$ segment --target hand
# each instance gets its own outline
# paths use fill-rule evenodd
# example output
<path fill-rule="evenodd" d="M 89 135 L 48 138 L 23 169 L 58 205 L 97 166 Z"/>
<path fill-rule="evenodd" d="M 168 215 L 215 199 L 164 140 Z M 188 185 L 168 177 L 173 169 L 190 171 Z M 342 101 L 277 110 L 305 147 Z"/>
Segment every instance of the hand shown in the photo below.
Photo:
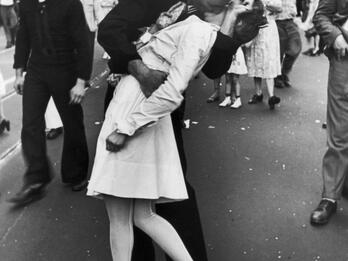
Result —
<path fill-rule="evenodd" d="M 85 81 L 78 79 L 75 85 L 70 91 L 70 104 L 80 104 L 82 101 L 85 95 Z"/>
<path fill-rule="evenodd" d="M 227 5 L 227 10 L 226 14 L 229 16 L 233 16 L 237 17 L 240 14 L 252 10 L 253 0 L 231 0 Z"/>
<path fill-rule="evenodd" d="M 153 70 L 149 68 L 140 60 L 134 60 L 129 62 L 128 67 L 130 73 L 139 81 L 141 89 L 144 95 L 147 97 L 151 96 L 151 95 L 165 80 L 167 76 L 167 74 L 163 72 L 157 70 Z"/>
<path fill-rule="evenodd" d="M 124 146 L 126 141 L 127 135 L 119 133 L 118 133 L 115 131 L 113 131 L 106 139 L 106 150 L 110 151 L 111 152 L 116 152 L 121 150 Z"/>
<path fill-rule="evenodd" d="M 333 46 L 335 53 L 337 59 L 339 60 L 345 56 L 348 52 L 348 44 L 346 40 L 345 39 L 341 33 L 335 40 Z"/>
<path fill-rule="evenodd" d="M 160 85 L 164 82 L 167 76 L 167 74 L 161 71 L 149 69 L 149 70 L 145 76 L 140 80 L 141 89 L 143 93 L 147 98 L 151 96 L 153 92 L 157 90 Z"/>
<path fill-rule="evenodd" d="M 21 76 L 16 76 L 14 84 L 14 90 L 15 90 L 17 94 L 21 95 L 23 94 L 24 82 L 24 78 L 21 74 Z"/>
<path fill-rule="evenodd" d="M 237 16 L 241 14 L 249 11 L 252 10 L 252 7 L 249 7 L 249 5 L 239 4 L 234 4 L 232 9 L 230 10 Z"/>

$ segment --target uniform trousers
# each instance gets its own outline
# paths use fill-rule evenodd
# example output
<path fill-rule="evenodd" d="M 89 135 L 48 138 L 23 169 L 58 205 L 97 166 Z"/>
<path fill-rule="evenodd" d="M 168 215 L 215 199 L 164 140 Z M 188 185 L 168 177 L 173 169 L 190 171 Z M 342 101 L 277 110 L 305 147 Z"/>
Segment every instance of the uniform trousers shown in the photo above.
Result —
<path fill-rule="evenodd" d="M 55 103 L 64 126 L 64 138 L 61 165 L 61 174 L 63 183 L 77 183 L 87 178 L 89 158 L 86 138 L 83 119 L 83 112 L 80 104 L 70 104 L 70 90 L 76 84 L 77 76 L 74 64 L 54 65 L 41 65 L 29 63 L 25 78 L 23 94 L 23 109 L 22 130 L 21 134 L 23 154 L 27 164 L 27 168 L 24 178 L 24 184 L 28 185 L 39 182 L 47 183 L 51 180 L 50 171 L 50 167 L 46 150 L 45 121 L 44 117 L 48 102 L 51 96 L 52 96 Z"/>
<path fill-rule="evenodd" d="M 348 72 L 348 58 L 347 56 L 339 61 L 332 54 L 329 59 L 330 61 L 330 67 L 329 71 L 327 96 L 328 100 L 327 105 L 327 150 L 323 158 L 323 165 L 322 170 L 324 187 L 323 188 L 323 197 L 337 200 L 341 198 L 341 193 L 344 186 L 348 187 L 347 172 L 348 174 Z"/>
<path fill-rule="evenodd" d="M 187 165 L 182 134 L 183 123 L 185 107 L 185 99 L 180 107 L 171 114 L 172 123 L 177 146 L 189 198 L 186 200 L 172 203 L 160 204 L 156 204 L 156 213 L 167 220 L 175 228 L 185 245 L 193 260 L 206 261 L 208 260 L 207 255 L 202 227 L 197 201 L 194 189 L 188 182 L 186 178 L 187 169 Z M 134 226 L 134 243 L 132 261 L 155 261 L 155 257 L 154 248 L 152 243 L 152 239 L 138 228 Z M 108 105 L 112 98 L 114 88 L 110 85 L 108 85 L 105 97 L 104 109 L 107 109 Z M 171 260 L 170 256 L 166 256 L 167 261 Z"/>
<path fill-rule="evenodd" d="M 302 44 L 299 32 L 298 26 L 294 23 L 293 19 L 288 19 L 286 20 L 276 20 L 276 24 L 277 24 L 280 42 L 280 56 L 282 68 L 281 70 L 282 74 L 288 76 L 297 58 L 301 52 Z"/>

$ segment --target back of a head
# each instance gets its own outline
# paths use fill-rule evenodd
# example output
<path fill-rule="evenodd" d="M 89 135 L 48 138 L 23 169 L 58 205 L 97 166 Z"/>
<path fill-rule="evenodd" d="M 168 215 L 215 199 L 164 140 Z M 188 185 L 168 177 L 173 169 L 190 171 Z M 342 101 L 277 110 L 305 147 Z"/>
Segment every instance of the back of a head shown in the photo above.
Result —
<path fill-rule="evenodd" d="M 254 0 L 253 6 L 250 12 L 243 13 L 238 16 L 236 24 L 234 30 L 233 36 L 232 38 L 241 44 L 247 43 L 257 36 L 260 28 L 267 25 L 267 21 L 264 10 L 264 6 L 261 0 Z"/>

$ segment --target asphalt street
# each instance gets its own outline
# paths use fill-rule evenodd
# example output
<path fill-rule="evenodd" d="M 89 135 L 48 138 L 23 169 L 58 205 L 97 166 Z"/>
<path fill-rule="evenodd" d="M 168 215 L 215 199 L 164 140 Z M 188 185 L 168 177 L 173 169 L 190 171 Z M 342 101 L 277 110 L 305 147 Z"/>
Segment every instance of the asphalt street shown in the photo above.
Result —
<path fill-rule="evenodd" d="M 274 260 L 319 261 L 348 261 L 348 201 L 342 200 L 339 204 L 338 212 L 327 226 L 318 228 L 309 225 L 309 215 L 320 199 L 322 183 L 321 176 L 321 161 L 326 145 L 326 134 L 320 125 L 325 121 L 326 105 L 326 88 L 328 65 L 326 56 L 312 57 L 300 56 L 291 75 L 292 88 L 276 89 L 276 93 L 282 100 L 273 112 L 269 110 L 266 100 L 262 104 L 248 105 L 247 100 L 253 93 L 253 81 L 245 76 L 241 77 L 243 107 L 239 109 L 218 108 L 217 103 L 207 104 L 206 99 L 213 90 L 212 82 L 203 75 L 192 81 L 187 93 L 186 119 L 190 119 L 190 127 L 184 130 L 184 139 L 188 163 L 188 177 L 196 192 L 209 260 L 214 261 L 270 261 Z M 0 229 L 0 261 L 111 261 L 108 239 L 108 221 L 102 201 L 86 197 L 84 192 L 76 193 L 61 184 L 59 171 L 62 137 L 47 143 L 50 158 L 55 168 L 55 180 L 48 186 L 47 197 L 24 208 L 14 208 L 5 200 L 20 188 L 25 167 L 20 151 L 19 137 L 21 125 L 21 98 L 15 94 L 4 98 L 5 112 L 12 125 L 11 132 L 0 137 Z M 97 46 L 93 76 L 96 82 L 88 93 L 83 105 L 85 116 L 85 123 L 91 159 L 93 159 L 97 135 L 101 126 L 105 85 L 103 74 L 106 68 L 105 61 L 101 59 L 102 51 Z M 14 76 L 10 69 L 13 50 L 0 52 L 1 71 L 6 71 L 5 80 Z M 163 260 L 162 254 L 158 252 L 159 260 Z"/>

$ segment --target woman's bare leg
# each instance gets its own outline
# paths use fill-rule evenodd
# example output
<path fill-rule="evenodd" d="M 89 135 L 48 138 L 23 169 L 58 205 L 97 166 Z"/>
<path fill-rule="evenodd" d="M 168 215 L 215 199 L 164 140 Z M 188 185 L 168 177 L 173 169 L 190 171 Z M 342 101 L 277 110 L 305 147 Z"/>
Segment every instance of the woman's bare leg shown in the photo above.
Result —
<path fill-rule="evenodd" d="M 270 97 L 274 96 L 274 78 L 266 78 L 266 84 L 269 96 Z"/>

